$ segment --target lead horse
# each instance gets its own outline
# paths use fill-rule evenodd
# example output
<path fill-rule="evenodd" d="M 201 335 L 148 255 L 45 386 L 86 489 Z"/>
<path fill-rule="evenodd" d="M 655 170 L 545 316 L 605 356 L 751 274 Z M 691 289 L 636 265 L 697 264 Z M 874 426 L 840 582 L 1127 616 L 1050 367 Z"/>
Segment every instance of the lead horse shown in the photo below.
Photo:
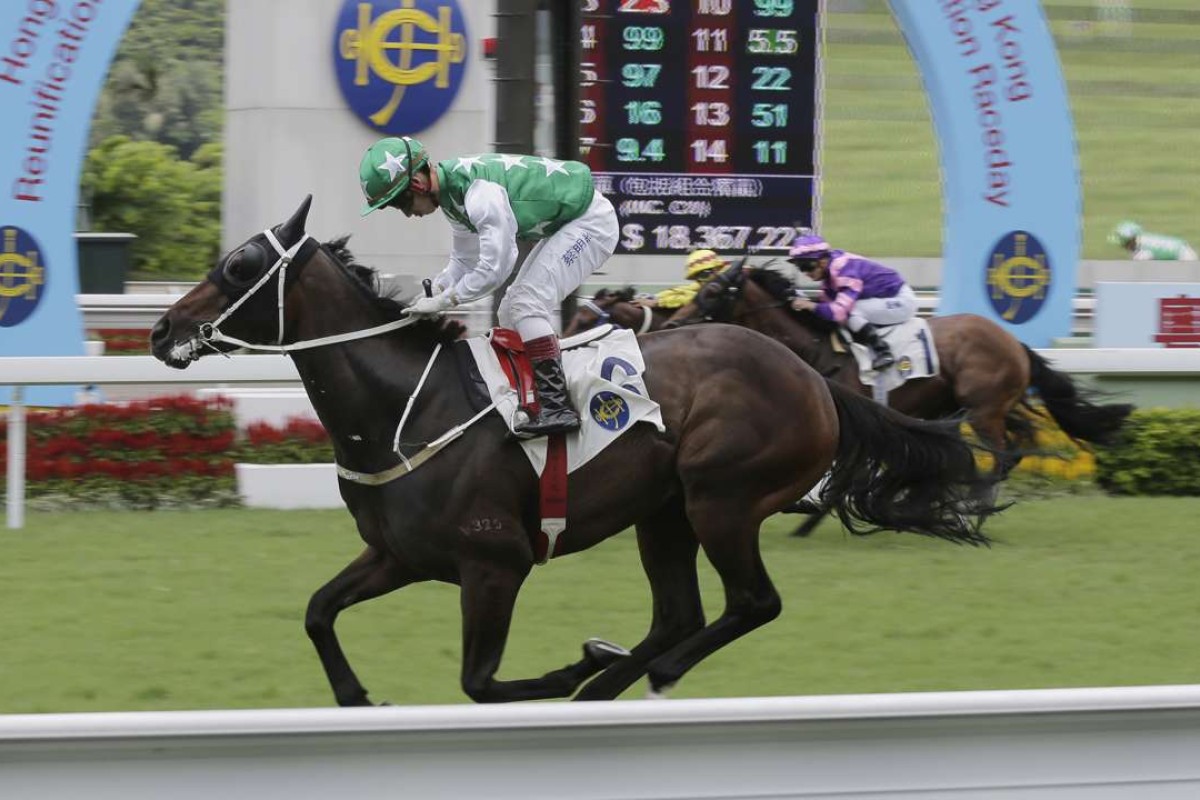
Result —
<path fill-rule="evenodd" d="M 518 591 L 536 561 L 531 537 L 538 528 L 538 477 L 498 414 L 485 414 L 419 468 L 403 468 L 436 439 L 475 415 L 454 358 L 437 358 L 459 332 L 442 320 L 415 321 L 400 302 L 379 296 L 375 271 L 353 263 L 343 241 L 320 245 L 305 232 L 310 196 L 288 221 L 255 236 L 222 257 L 207 278 L 169 308 L 150 334 L 152 354 L 170 366 L 183 368 L 204 355 L 246 347 L 291 353 L 310 400 L 334 443 L 341 495 L 366 546 L 360 555 L 311 597 L 304 622 L 339 705 L 371 704 L 334 634 L 334 620 L 343 609 L 418 581 L 437 580 L 461 586 L 463 690 L 477 702 L 548 698 L 611 699 L 645 674 L 655 692 L 669 687 L 701 659 L 778 616 L 782 603 L 759 554 L 761 521 L 807 491 L 832 468 L 825 496 L 852 529 L 878 525 L 975 545 L 988 541 L 979 526 L 993 510 L 966 499 L 979 480 L 972 450 L 952 425 L 908 420 L 825 380 L 781 345 L 745 328 L 718 325 L 642 336 L 648 394 L 660 404 L 667 432 L 637 424 L 569 478 L 569 508 L 559 553 L 578 552 L 635 525 L 642 563 L 652 591 L 652 618 L 647 636 L 631 651 L 590 639 L 579 660 L 535 678 L 497 679 Z M 697 556 L 701 548 L 723 582 L 726 605 L 719 619 L 706 623 L 698 587 Z M 397 422 L 404 408 L 408 426 L 396 452 Z"/>
<path fill-rule="evenodd" d="M 996 323 L 975 314 L 955 314 L 928 319 L 941 367 L 939 376 L 911 380 L 889 393 L 888 404 L 907 415 L 930 420 L 964 412 L 977 435 L 997 454 L 993 468 L 996 481 L 1003 480 L 1021 459 L 1021 452 L 1032 444 L 1032 426 L 1027 413 L 1029 391 L 1035 389 L 1053 420 L 1072 438 L 1096 445 L 1111 442 L 1132 410 L 1131 404 L 1096 404 L 1091 395 Z M 809 312 L 793 312 L 789 305 L 793 292 L 792 283 L 777 271 L 764 267 L 746 267 L 744 259 L 714 276 L 700 290 L 691 304 L 680 309 L 666 325 L 673 327 L 702 320 L 744 325 L 783 343 L 823 375 L 866 393 L 855 360 L 848 351 L 838 352 L 830 345 L 832 326 Z M 803 536 L 821 519 L 818 515 L 796 531 Z"/>

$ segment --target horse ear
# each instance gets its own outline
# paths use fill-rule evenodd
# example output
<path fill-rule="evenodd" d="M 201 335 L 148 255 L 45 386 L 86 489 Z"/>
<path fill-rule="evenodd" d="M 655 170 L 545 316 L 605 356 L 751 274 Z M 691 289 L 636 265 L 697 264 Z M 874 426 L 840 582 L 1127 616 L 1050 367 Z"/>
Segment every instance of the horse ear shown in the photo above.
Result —
<path fill-rule="evenodd" d="M 307 216 L 311 207 L 312 195 L 308 194 L 291 218 L 277 229 L 276 235 L 283 247 L 290 247 L 304 234 Z"/>

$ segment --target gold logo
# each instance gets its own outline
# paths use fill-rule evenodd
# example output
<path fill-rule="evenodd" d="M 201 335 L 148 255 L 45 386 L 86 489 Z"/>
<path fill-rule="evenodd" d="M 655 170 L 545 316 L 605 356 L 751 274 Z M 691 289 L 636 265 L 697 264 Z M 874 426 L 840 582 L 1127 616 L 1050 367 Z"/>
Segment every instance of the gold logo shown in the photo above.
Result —
<path fill-rule="evenodd" d="M 1036 311 L 1046 297 L 1046 288 L 1050 282 L 1050 273 L 1044 251 L 1033 256 L 1029 255 L 1029 233 L 1017 232 L 1012 235 L 1012 251 L 1007 253 L 1000 247 L 992 256 L 992 264 L 987 271 L 987 283 L 990 288 L 992 304 L 1006 321 L 1022 321 Z M 1021 308 L 1026 301 L 1030 302 L 1032 308 Z M 1007 307 L 1001 310 L 1001 304 L 1007 300 Z"/>
<path fill-rule="evenodd" d="M 384 106 L 369 116 L 374 125 L 384 126 L 391 120 L 402 100 L 406 88 L 432 80 L 438 89 L 450 87 L 450 66 L 464 62 L 466 54 L 465 35 L 451 31 L 453 8 L 439 5 L 436 17 L 414 6 L 416 0 L 401 0 L 401 6 L 372 19 L 373 5 L 368 2 L 359 2 L 357 28 L 343 30 L 338 41 L 341 58 L 355 62 L 354 86 L 368 86 L 373 74 L 393 86 L 392 94 Z M 414 55 L 419 52 L 432 54 L 434 58 L 414 66 Z M 433 35 L 433 41 L 417 41 L 417 31 Z M 394 50 L 395 60 L 390 56 Z"/>
<path fill-rule="evenodd" d="M 44 269 L 38 262 L 38 253 L 35 249 L 24 254 L 18 252 L 16 243 L 18 232 L 15 228 L 4 228 L 4 249 L 0 256 L 0 317 L 2 319 L 13 299 L 22 298 L 31 302 L 36 302 L 38 289 L 45 281 Z"/>

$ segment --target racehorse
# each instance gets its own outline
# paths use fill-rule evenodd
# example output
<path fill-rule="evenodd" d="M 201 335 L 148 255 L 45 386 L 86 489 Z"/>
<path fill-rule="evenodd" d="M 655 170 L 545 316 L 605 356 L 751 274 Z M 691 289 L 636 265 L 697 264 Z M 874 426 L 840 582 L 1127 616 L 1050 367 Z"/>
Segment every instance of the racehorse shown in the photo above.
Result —
<path fill-rule="evenodd" d="M 630 329 L 640 334 L 661 329 L 676 310 L 642 305 L 634 302 L 636 290 L 632 285 L 619 290 L 601 288 L 589 301 L 584 299 L 564 330 L 563 336 L 568 337 L 604 323 L 611 323 L 617 327 Z"/>
<path fill-rule="evenodd" d="M 569 511 L 557 554 L 578 552 L 635 525 L 642 563 L 652 591 L 653 611 L 649 633 L 631 652 L 595 639 L 585 644 L 582 659 L 536 678 L 496 679 L 519 589 L 536 561 L 531 537 L 539 527 L 538 478 L 499 414 L 475 412 L 455 358 L 438 358 L 460 332 L 443 321 L 407 317 L 404 303 L 380 296 L 375 271 L 354 263 L 343 241 L 319 244 L 304 231 L 311 195 L 287 221 L 251 238 L 221 258 L 206 278 L 170 307 L 151 331 L 151 353 L 168 365 L 181 369 L 205 355 L 247 348 L 289 353 L 335 450 L 341 495 L 366 546 L 360 555 L 311 597 L 304 622 L 339 705 L 370 704 L 333 631 L 341 610 L 415 582 L 434 580 L 460 585 L 463 632 L 461 686 L 475 701 L 508 701 L 563 697 L 609 700 L 646 674 L 654 691 L 663 691 L 706 656 L 778 616 L 782 604 L 761 560 L 758 537 L 761 521 L 807 491 L 832 468 L 824 496 L 849 526 L 883 526 L 976 545 L 988 542 L 980 527 L 994 508 L 978 507 L 967 496 L 986 477 L 976 472 L 973 449 L 952 424 L 911 420 L 829 383 L 782 345 L 745 328 L 717 325 L 641 336 L 648 395 L 660 404 L 666 434 L 651 425 L 635 424 L 568 479 Z M 723 582 L 726 604 L 721 617 L 706 624 L 698 587 L 697 556 L 701 548 Z"/>
<path fill-rule="evenodd" d="M 907 415 L 930 420 L 963 412 L 978 436 L 996 453 L 993 470 L 997 481 L 1003 480 L 1021 460 L 1021 450 L 1031 444 L 1033 429 L 1028 414 L 1028 389 L 1036 389 L 1047 411 L 1061 429 L 1074 439 L 1095 444 L 1107 444 L 1120 429 L 1133 407 L 1127 404 L 1096 404 L 1066 374 L 1053 370 L 1047 361 L 992 321 L 974 314 L 956 314 L 928 319 L 942 369 L 937 377 L 910 380 L 889 393 L 888 405 Z M 830 343 L 834 326 L 809 312 L 795 312 L 789 307 L 794 288 L 788 278 L 769 268 L 746 267 L 744 260 L 709 279 L 689 305 L 680 309 L 668 323 L 669 327 L 704 320 L 739 324 L 757 330 L 784 344 L 824 376 L 865 393 L 855 358 L 847 351 L 836 352 Z M 815 514 L 795 532 L 805 536 L 822 518 Z"/>

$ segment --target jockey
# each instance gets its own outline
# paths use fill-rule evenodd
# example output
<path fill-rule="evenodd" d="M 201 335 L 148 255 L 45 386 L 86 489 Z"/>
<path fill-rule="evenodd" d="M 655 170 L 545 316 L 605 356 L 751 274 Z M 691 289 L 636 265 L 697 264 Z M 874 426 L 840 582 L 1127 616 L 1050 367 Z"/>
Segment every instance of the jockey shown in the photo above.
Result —
<path fill-rule="evenodd" d="M 709 249 L 698 249 L 688 255 L 685 267 L 685 276 L 689 282 L 660 291 L 656 296 L 635 301 L 640 305 L 665 309 L 681 308 L 692 301 L 704 283 L 711 277 L 725 268 L 728 264 L 719 257 L 717 253 Z"/>
<path fill-rule="evenodd" d="M 1183 239 L 1145 231 L 1137 223 L 1130 221 L 1121 221 L 1108 236 L 1110 243 L 1121 247 L 1131 252 L 1133 260 L 1167 260 L 1194 261 L 1198 259 L 1196 251 Z"/>
<path fill-rule="evenodd" d="M 572 431 L 579 428 L 579 415 L 572 406 L 564 376 L 557 335 L 551 321 L 555 308 L 612 255 L 618 240 L 618 221 L 611 203 L 595 189 L 589 168 L 583 163 L 524 155 L 485 154 L 431 162 L 423 143 L 409 137 L 387 137 L 375 142 L 360 159 L 359 178 L 367 203 L 363 215 L 385 206 L 399 210 L 407 216 L 423 217 L 440 207 L 449 222 L 452 236 L 449 262 L 433 281 L 435 295 L 418 299 L 408 308 L 411 315 L 430 316 L 491 294 L 510 276 L 518 258 L 517 240 L 536 240 L 498 309 L 499 324 L 518 331 L 534 368 L 540 413 L 515 430 L 533 436 Z"/>
<path fill-rule="evenodd" d="M 848 327 L 854 340 L 868 346 L 873 354 L 872 369 L 880 370 L 891 366 L 896 362 L 890 348 L 880 336 L 876 325 L 893 325 L 905 322 L 914 317 L 917 309 L 916 295 L 897 271 L 865 258 L 831 247 L 824 239 L 811 233 L 803 233 L 794 240 L 789 252 L 789 260 L 811 279 L 820 282 L 824 295 L 819 303 L 799 294 L 791 303 L 793 310 L 809 311 L 824 319 Z"/>

